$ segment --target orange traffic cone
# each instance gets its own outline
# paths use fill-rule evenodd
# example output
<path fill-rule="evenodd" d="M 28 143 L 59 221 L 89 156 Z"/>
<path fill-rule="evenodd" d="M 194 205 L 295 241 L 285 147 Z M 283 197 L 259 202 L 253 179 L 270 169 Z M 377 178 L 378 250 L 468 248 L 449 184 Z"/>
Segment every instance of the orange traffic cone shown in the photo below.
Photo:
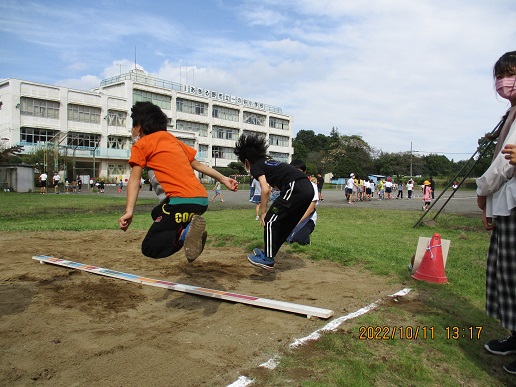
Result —
<path fill-rule="evenodd" d="M 418 280 L 434 283 L 446 283 L 448 282 L 445 271 L 442 252 L 440 234 L 435 233 L 430 240 L 426 251 L 416 272 L 412 277 Z"/>

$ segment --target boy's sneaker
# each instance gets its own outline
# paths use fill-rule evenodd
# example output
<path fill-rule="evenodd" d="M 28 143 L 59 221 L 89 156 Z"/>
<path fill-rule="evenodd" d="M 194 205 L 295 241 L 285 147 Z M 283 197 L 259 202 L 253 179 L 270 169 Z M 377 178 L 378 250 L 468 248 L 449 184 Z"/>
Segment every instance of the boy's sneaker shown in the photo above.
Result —
<path fill-rule="evenodd" d="M 508 338 L 500 340 L 493 340 L 489 342 L 484 346 L 486 350 L 494 354 L 499 355 L 505 355 L 512 354 L 516 353 L 516 336 L 509 336 Z"/>
<path fill-rule="evenodd" d="M 248 254 L 248 259 L 251 264 L 255 266 L 260 267 L 266 270 L 272 271 L 274 268 L 274 259 L 266 257 L 260 256 L 258 256 L 254 254 L 250 254 L 249 256 Z"/>
<path fill-rule="evenodd" d="M 185 229 L 183 235 L 185 236 L 180 239 L 184 240 L 184 249 L 185 255 L 188 261 L 192 262 L 202 253 L 207 237 L 206 226 L 206 222 L 204 218 L 198 215 L 194 215 L 191 221 Z"/>
<path fill-rule="evenodd" d="M 255 248 L 254 250 L 253 248 L 253 253 L 254 255 L 259 257 L 264 258 L 265 256 L 264 252 L 260 249 L 259 248 Z"/>
<path fill-rule="evenodd" d="M 503 369 L 507 372 L 511 374 L 516 375 L 516 361 L 514 361 L 508 364 L 503 366 Z"/>

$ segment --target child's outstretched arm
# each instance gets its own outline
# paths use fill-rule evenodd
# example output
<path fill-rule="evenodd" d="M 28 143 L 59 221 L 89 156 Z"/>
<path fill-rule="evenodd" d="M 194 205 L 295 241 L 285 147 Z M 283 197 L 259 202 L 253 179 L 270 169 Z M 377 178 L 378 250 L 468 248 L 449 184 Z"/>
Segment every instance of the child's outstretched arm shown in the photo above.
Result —
<path fill-rule="evenodd" d="M 201 173 L 211 177 L 225 185 L 229 190 L 234 191 L 238 191 L 238 182 L 234 179 L 227 177 L 223 175 L 219 172 L 212 168 L 206 165 L 201 163 L 195 159 L 191 163 L 192 168 L 197 171 Z"/>
<path fill-rule="evenodd" d="M 132 168 L 129 180 L 127 184 L 127 189 L 126 210 L 125 214 L 118 220 L 119 228 L 126 232 L 132 221 L 134 210 L 135 205 L 138 197 L 139 191 L 140 182 L 143 170 L 143 168 L 135 164 Z"/>
<path fill-rule="evenodd" d="M 505 155 L 505 159 L 509 160 L 510 165 L 516 165 L 516 144 L 508 144 L 502 149 L 501 153 Z"/>

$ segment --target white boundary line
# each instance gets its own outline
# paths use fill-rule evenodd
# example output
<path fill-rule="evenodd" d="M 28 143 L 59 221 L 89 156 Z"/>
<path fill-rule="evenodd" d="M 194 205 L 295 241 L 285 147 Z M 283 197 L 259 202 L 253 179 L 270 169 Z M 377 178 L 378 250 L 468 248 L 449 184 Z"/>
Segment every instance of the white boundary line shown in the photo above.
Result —
<path fill-rule="evenodd" d="M 296 340 L 288 346 L 292 349 L 299 347 L 309 341 L 319 339 L 322 333 L 330 331 L 335 331 L 340 325 L 346 321 L 360 316 L 376 308 L 382 303 L 383 299 L 380 299 L 356 311 L 344 316 L 339 317 L 331 321 L 323 327 L 302 338 Z M 239 376 L 239 378 L 234 382 L 226 386 L 228 387 L 245 387 L 254 383 L 254 380 L 244 376 Z M 261 367 L 273 370 L 279 365 L 279 356 L 275 356 L 258 366 Z M 411 288 L 405 288 L 395 293 L 388 296 L 391 297 L 404 296 L 410 292 Z"/>

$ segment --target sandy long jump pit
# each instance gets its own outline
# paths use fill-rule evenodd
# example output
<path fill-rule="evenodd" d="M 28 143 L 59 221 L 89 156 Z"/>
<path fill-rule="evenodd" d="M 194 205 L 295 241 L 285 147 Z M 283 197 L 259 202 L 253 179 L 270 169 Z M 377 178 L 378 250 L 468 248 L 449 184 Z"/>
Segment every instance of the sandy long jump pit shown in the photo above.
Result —
<path fill-rule="evenodd" d="M 0 270 L 0 384 L 12 386 L 41 385 L 195 386 L 226 385 L 288 347 L 290 343 L 322 327 L 334 318 L 350 313 L 378 299 L 400 290 L 404 286 L 355 268 L 346 267 L 328 261 L 314 262 L 283 251 L 278 254 L 276 271 L 270 273 L 247 264 L 245 250 L 234 247 L 215 248 L 208 243 L 204 252 L 194 263 L 188 263 L 181 252 L 172 257 L 156 260 L 143 257 L 139 250 L 145 231 L 104 231 L 86 232 L 1 232 Z M 31 258 L 35 255 L 46 255 L 161 280 L 334 310 L 335 316 L 327 320 L 205 297 L 120 280 L 63 267 L 39 263 Z"/>

